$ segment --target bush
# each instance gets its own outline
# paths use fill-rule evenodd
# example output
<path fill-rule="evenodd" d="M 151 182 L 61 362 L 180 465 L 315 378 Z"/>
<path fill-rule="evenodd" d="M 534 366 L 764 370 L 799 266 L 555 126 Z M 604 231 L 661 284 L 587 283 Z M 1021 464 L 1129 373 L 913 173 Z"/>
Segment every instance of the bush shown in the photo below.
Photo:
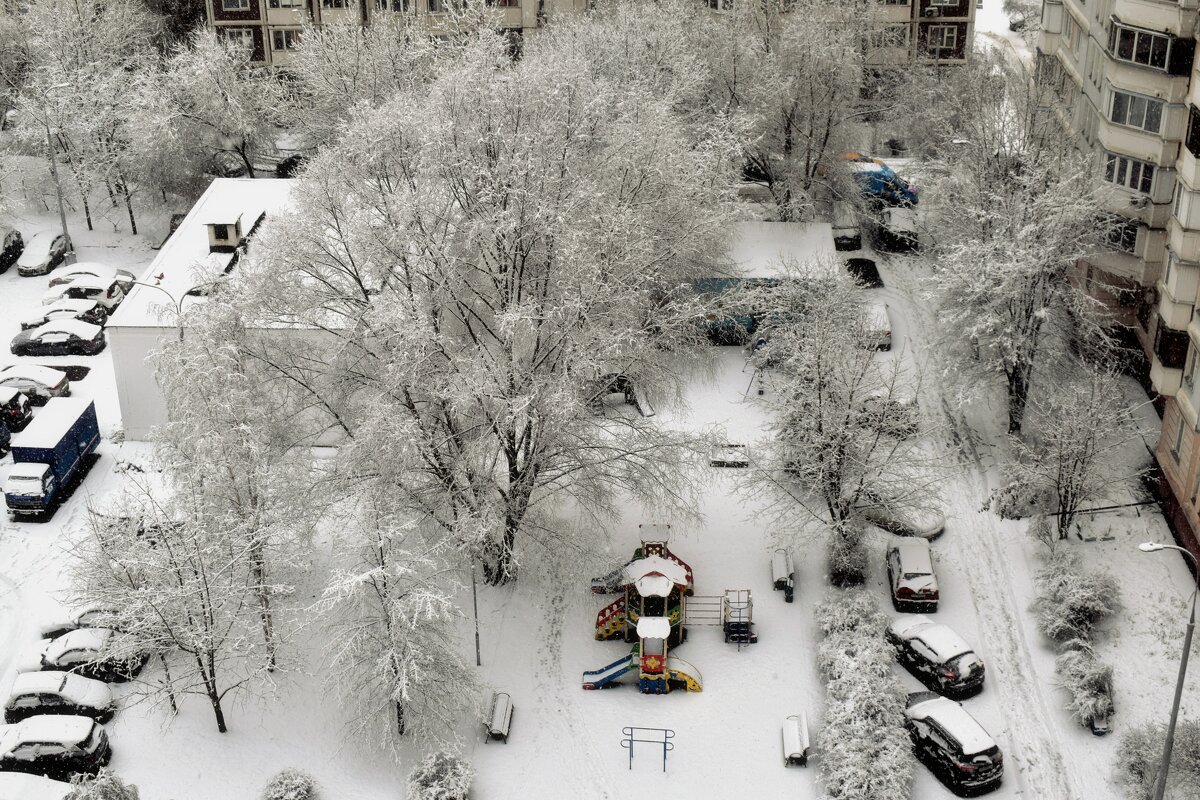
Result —
<path fill-rule="evenodd" d="M 1112 668 L 1097 659 L 1089 648 L 1067 650 L 1056 659 L 1056 670 L 1062 685 L 1072 697 L 1068 707 L 1076 721 L 1085 726 L 1094 718 L 1111 715 L 1114 711 L 1112 696 Z"/>
<path fill-rule="evenodd" d="M 830 534 L 827 552 L 827 566 L 830 582 L 834 585 L 843 588 L 860 585 L 865 581 L 868 561 L 862 529 L 857 527 L 833 528 Z"/>
<path fill-rule="evenodd" d="M 473 777 L 473 771 L 465 761 L 453 753 L 442 751 L 431 754 L 411 772 L 408 781 L 407 800 L 465 800 Z"/>
<path fill-rule="evenodd" d="M 1084 570 L 1079 563 L 1078 557 L 1068 549 L 1061 547 L 1047 554 L 1045 567 L 1038 573 L 1039 597 L 1035 604 L 1039 630 L 1050 639 L 1060 642 L 1076 639 L 1090 641 L 1095 625 L 1115 612 L 1119 605 L 1120 590 L 1117 581 L 1107 572 Z"/>
<path fill-rule="evenodd" d="M 295 769 L 285 769 L 270 779 L 264 789 L 261 796 L 262 800 L 316 800 L 316 788 L 314 780 L 307 774 Z"/>
<path fill-rule="evenodd" d="M 137 787 L 126 783 L 105 766 L 94 776 L 79 774 L 75 775 L 72 780 L 72 789 L 65 800 L 139 800 L 139 793 Z"/>
<path fill-rule="evenodd" d="M 1003 519 L 1024 519 L 1038 514 L 1052 512 L 1057 504 L 1053 493 L 1049 488 L 1037 486 L 1025 480 L 1015 479 L 992 493 L 991 504 L 996 513 Z"/>
<path fill-rule="evenodd" d="M 1165 723 L 1149 723 L 1131 730 L 1122 737 L 1116 753 L 1116 777 L 1127 787 L 1129 800 L 1148 800 L 1152 798 L 1165 740 Z M 1180 720 L 1177 727 L 1165 797 L 1200 797 L 1200 721 Z"/>

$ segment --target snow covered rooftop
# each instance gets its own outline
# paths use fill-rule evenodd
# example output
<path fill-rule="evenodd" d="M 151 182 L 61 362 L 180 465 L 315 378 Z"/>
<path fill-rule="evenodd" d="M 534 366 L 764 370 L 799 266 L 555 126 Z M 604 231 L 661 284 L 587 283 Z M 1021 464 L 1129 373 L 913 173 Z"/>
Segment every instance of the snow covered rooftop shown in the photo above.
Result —
<path fill-rule="evenodd" d="M 823 261 L 833 261 L 839 259 L 833 244 L 832 225 L 827 222 L 810 222 L 806 223 L 753 221 L 738 223 L 730 251 L 731 257 L 744 277 L 778 277 L 784 274 L 783 263 L 793 261 L 800 265 Z"/>
<path fill-rule="evenodd" d="M 11 443 L 13 447 L 52 448 L 59 442 L 67 431 L 93 401 L 85 398 L 51 398 L 43 408 L 39 411 L 26 429 L 14 435 Z"/>
<path fill-rule="evenodd" d="M 196 284 L 214 279 L 210 258 L 208 224 L 232 224 L 240 217 L 248 224 L 263 214 L 277 214 L 290 208 L 293 181 L 276 179 L 220 178 L 213 181 L 138 280 L 158 287 L 135 285 L 109 323 L 109 327 L 174 327 L 174 306 L 168 299 L 168 295 L 186 308 L 190 303 L 204 302 L 203 298 L 186 295 Z"/>
<path fill-rule="evenodd" d="M 668 619 L 664 617 L 642 617 L 638 619 L 637 628 L 637 633 L 640 638 L 651 639 L 665 639 L 669 637 L 670 633 L 670 623 Z"/>
<path fill-rule="evenodd" d="M 643 596 L 666 596 L 669 592 L 672 584 L 682 587 L 687 586 L 687 574 L 685 569 L 677 563 L 659 556 L 649 556 L 629 563 L 624 569 L 627 583 L 636 583 Z M 666 580 L 665 591 L 655 591 L 649 594 L 642 590 L 641 580 L 648 577 L 658 577 Z M 663 584 L 659 581 L 645 583 L 647 589 L 652 588 L 661 589 Z"/>

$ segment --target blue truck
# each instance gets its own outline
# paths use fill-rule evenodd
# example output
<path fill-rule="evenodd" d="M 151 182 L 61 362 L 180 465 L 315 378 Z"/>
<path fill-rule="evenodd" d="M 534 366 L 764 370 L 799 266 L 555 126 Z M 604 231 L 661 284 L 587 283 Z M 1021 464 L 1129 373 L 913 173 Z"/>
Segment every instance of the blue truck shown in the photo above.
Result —
<path fill-rule="evenodd" d="M 83 476 L 96 458 L 94 454 L 100 440 L 100 436 L 94 403 L 90 400 L 71 398 L 52 398 L 25 429 L 11 438 L 11 450 L 14 462 L 4 486 L 5 501 L 11 514 L 37 516 L 52 512 L 58 502 Z"/>
<path fill-rule="evenodd" d="M 916 188 L 899 176 L 883 161 L 856 153 L 844 153 L 842 157 L 849 163 L 855 181 L 864 194 L 891 205 L 915 206 L 919 202 Z"/>

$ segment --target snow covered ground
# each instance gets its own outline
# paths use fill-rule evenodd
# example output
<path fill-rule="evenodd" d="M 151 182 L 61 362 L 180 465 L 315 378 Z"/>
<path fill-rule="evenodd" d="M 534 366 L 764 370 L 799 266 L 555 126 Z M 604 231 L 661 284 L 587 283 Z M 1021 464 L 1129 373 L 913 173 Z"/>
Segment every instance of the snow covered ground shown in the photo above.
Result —
<path fill-rule="evenodd" d="M 727 588 L 752 590 L 759 643 L 741 649 L 723 642 L 718 628 L 694 627 L 677 653 L 701 673 L 704 692 L 645 697 L 630 684 L 592 693 L 581 689 L 581 673 L 616 661 L 628 646 L 592 639 L 595 613 L 610 600 L 592 594 L 584 582 L 563 585 L 566 564 L 527 565 L 517 587 L 479 589 L 483 679 L 511 696 L 515 707 L 509 744 L 483 743 L 475 720 L 464 720 L 460 732 L 477 770 L 474 798 L 621 798 L 649 792 L 700 798 L 819 796 L 818 768 L 783 768 L 779 728 L 787 715 L 807 711 L 819 754 L 823 689 L 815 667 L 816 635 L 810 607 L 826 592 L 822 548 L 815 542 L 793 548 L 799 583 L 793 605 L 770 588 L 770 553 L 800 530 L 765 525 L 756 502 L 739 492 L 741 470 L 712 468 L 699 523 L 674 522 L 671 548 L 694 569 L 697 595 L 717 595 Z M 943 445 L 946 463 L 956 465 L 944 491 L 948 523 L 934 550 L 943 599 L 938 616 L 976 647 L 990 668 L 985 692 L 964 704 L 998 740 L 1006 755 L 1006 783 L 995 796 L 1037 799 L 1119 797 L 1109 778 L 1118 734 L 1138 722 L 1165 719 L 1174 683 L 1190 577 L 1175 554 L 1140 555 L 1134 545 L 1147 539 L 1170 540 L 1157 510 L 1104 515 L 1088 522 L 1089 532 L 1112 539 L 1072 543 L 1092 565 L 1106 565 L 1122 579 L 1126 603 L 1098 647 L 1116 671 L 1117 734 L 1100 740 L 1070 720 L 1053 676 L 1053 650 L 1036 632 L 1030 612 L 1037 547 L 1024 533 L 1025 522 L 1006 522 L 980 508 L 1000 478 L 987 442 L 995 438 L 997 410 L 980 404 L 952 417 L 953 427 L 970 446 Z M 126 705 L 111 724 L 115 769 L 141 787 L 144 797 L 165 800 L 251 800 L 271 773 L 298 766 L 314 774 L 331 800 L 395 800 L 415 754 L 405 752 L 402 763 L 346 737 L 346 712 L 322 681 L 323 630 L 310 625 L 292 639 L 295 665 L 269 697 L 233 705 L 228 735 L 217 734 L 205 703 L 191 698 L 174 719 L 161 709 Z M 9 681 L 12 655 L 33 640 L 38 620 L 52 615 L 64 583 L 62 549 L 84 529 L 88 498 L 108 493 L 126 479 L 116 464 L 145 457 L 146 445 L 104 443 L 103 457 L 76 495 L 47 524 L 0 522 L 0 670 Z M 762 436 L 766 417 L 740 350 L 722 348 L 713 374 L 696 375 L 683 407 L 663 407 L 658 419 L 698 430 L 722 426 L 729 440 L 752 444 Z M 918 258 L 879 258 L 893 319 L 894 350 L 880 358 L 902 358 L 914 368 L 925 363 L 932 320 L 918 289 L 926 266 Z M 120 233 L 89 234 L 73 219 L 80 260 L 99 260 L 136 271 L 153 255 L 145 240 Z M 96 399 L 106 437 L 120 428 L 108 354 L 68 361 L 94 367 L 76 393 Z M 22 279 L 11 271 L 0 277 L 0 344 L 15 332 L 18 313 L 38 302 L 46 279 Z M 620 739 L 629 725 L 670 728 L 676 733 L 664 774 L 659 750 L 639 744 L 631 770 Z M 660 521 L 653 510 L 630 507 L 611 532 L 613 564 L 626 560 L 638 542 L 638 523 Z M 871 540 L 873 571 L 868 585 L 887 609 L 881 532 Z M 952 796 L 921 766 L 912 796 L 922 800 Z M 924 413 L 938 419 L 947 414 L 938 380 L 931 380 L 921 398 Z M 1200 680 L 1194 673 L 1184 703 L 1193 716 L 1200 710 Z M 16 220 L 21 228 L 54 224 L 52 214 Z M 316 598 L 318 578 L 298 592 L 299 605 Z M 314 575 L 319 577 L 323 554 L 316 552 Z M 470 629 L 464 625 L 463 650 L 469 650 Z M 922 687 L 898 668 L 912 690 Z M 11 461 L 0 461 L 0 479 Z"/>

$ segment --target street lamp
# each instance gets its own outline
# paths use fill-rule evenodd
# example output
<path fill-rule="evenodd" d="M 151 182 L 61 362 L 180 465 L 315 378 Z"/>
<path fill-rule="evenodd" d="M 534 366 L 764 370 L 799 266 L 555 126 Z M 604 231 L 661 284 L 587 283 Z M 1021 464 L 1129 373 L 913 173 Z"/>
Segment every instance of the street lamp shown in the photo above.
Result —
<path fill-rule="evenodd" d="M 1196 620 L 1196 611 L 1197 595 L 1200 591 L 1200 566 L 1191 552 L 1181 547 L 1151 542 L 1144 542 L 1137 547 L 1140 551 L 1148 553 L 1166 549 L 1177 550 L 1189 558 L 1192 562 L 1197 582 L 1192 594 L 1191 610 L 1186 633 L 1171 713 L 1166 736 L 1162 758 L 1152 800 L 1163 800 L 1172 752 L 1174 736 Z"/>
<path fill-rule="evenodd" d="M 203 287 L 214 285 L 221 282 L 221 279 L 194 284 L 177 299 L 173 294 L 157 283 L 150 283 L 136 280 L 132 281 L 133 284 L 158 290 L 169 298 L 176 312 L 179 341 L 183 343 L 184 335 L 182 312 L 182 306 L 184 301 L 193 290 Z M 157 275 L 155 280 L 162 280 L 163 273 Z"/>

